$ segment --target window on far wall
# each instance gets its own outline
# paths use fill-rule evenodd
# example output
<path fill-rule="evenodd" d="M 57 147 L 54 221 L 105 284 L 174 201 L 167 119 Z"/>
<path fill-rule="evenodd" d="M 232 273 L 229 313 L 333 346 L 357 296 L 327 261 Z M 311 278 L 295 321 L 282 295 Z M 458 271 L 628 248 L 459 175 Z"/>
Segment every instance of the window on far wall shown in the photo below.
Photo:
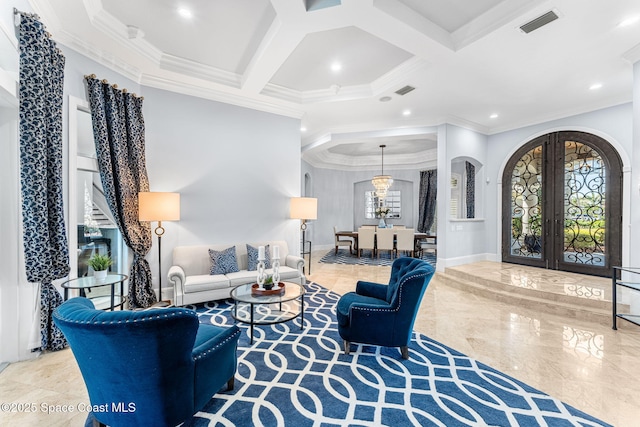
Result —
<path fill-rule="evenodd" d="M 389 190 L 382 205 L 390 209 L 388 215 L 387 213 L 386 218 L 401 218 L 401 190 Z M 365 219 L 377 219 L 376 210 L 381 206 L 380 199 L 375 195 L 375 191 L 365 191 Z"/>

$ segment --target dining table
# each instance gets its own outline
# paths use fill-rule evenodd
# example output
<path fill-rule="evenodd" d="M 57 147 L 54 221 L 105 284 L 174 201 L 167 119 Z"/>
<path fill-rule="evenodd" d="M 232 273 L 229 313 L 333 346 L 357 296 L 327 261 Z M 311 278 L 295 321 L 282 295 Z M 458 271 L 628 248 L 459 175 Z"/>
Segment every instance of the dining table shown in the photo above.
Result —
<path fill-rule="evenodd" d="M 424 240 L 432 239 L 435 243 L 437 238 L 436 235 L 420 232 L 414 232 L 414 246 L 416 249 L 420 248 L 420 242 Z M 338 237 L 343 237 L 352 238 L 354 241 L 354 248 L 357 254 L 358 248 L 358 231 L 353 231 L 344 230 L 342 231 L 338 231 L 334 234 Z M 394 233 L 394 241 L 397 237 Z"/>

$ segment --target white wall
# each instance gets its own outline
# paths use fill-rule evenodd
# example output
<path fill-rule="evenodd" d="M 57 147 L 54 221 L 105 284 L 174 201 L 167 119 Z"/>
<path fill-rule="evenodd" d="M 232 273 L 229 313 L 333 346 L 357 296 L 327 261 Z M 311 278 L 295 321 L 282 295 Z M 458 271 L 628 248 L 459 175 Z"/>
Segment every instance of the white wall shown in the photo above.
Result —
<path fill-rule="evenodd" d="M 438 259 L 439 267 L 448 266 L 484 259 L 486 251 L 487 231 L 487 222 L 484 216 L 484 190 L 483 186 L 478 186 L 475 199 L 476 205 L 476 219 L 457 219 L 450 216 L 450 203 L 451 195 L 450 188 L 452 165 L 452 160 L 462 158 L 476 160 L 472 163 L 483 167 L 476 166 L 476 182 L 484 182 L 485 167 L 487 154 L 487 136 L 471 130 L 448 124 L 444 130 L 439 134 L 438 157 L 445 159 L 444 168 L 438 163 Z M 443 144 L 445 148 L 441 150 L 440 138 L 444 139 Z"/>
<path fill-rule="evenodd" d="M 151 191 L 168 191 L 181 193 L 181 218 L 179 222 L 163 223 L 166 230 L 162 245 L 163 289 L 167 285 L 166 274 L 171 264 L 171 250 L 176 245 L 233 243 L 277 239 L 286 240 L 291 253 L 299 253 L 299 221 L 289 219 L 289 198 L 300 195 L 300 120 L 151 88 L 143 87 L 146 128 L 146 152 Z M 154 236 L 154 246 L 148 259 L 155 279 L 157 275 L 157 249 Z"/>

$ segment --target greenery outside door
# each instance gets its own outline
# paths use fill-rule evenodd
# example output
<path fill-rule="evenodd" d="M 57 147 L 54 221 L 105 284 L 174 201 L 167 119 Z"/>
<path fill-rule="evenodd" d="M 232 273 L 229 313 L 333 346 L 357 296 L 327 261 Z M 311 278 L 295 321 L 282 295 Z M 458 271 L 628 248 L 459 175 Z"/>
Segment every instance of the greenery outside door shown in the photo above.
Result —
<path fill-rule="evenodd" d="M 597 136 L 582 132 L 567 131 L 547 134 L 530 141 L 514 154 L 508 163 L 502 178 L 503 222 L 502 261 L 553 269 L 610 277 L 612 265 L 620 265 L 621 259 L 622 167 L 618 154 L 608 142 Z"/>

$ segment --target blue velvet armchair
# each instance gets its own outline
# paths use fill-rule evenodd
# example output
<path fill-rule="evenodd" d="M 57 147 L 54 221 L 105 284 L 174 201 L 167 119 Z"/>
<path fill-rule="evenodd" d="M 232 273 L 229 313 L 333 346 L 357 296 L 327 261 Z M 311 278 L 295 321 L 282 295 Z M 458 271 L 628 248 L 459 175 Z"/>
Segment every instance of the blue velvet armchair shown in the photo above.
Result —
<path fill-rule="evenodd" d="M 390 347 L 400 347 L 403 359 L 409 359 L 408 346 L 410 342 L 416 315 L 425 291 L 434 273 L 434 268 L 423 260 L 407 257 L 402 257 L 395 260 L 392 265 L 390 280 L 388 285 L 362 281 L 358 281 L 355 292 L 350 292 L 342 296 L 338 301 L 337 308 L 338 331 L 344 342 L 344 352 L 349 355 L 351 342 Z"/>
<path fill-rule="evenodd" d="M 199 410 L 226 384 L 228 389 L 233 388 L 237 362 L 236 350 L 240 332 L 237 326 L 223 327 L 200 325 L 195 311 L 183 308 L 159 308 L 140 311 L 97 311 L 90 300 L 80 297 L 68 300 L 53 312 L 54 321 L 66 337 L 79 366 L 89 394 L 92 411 L 87 421 L 114 426 L 174 426 L 186 420 Z"/>

